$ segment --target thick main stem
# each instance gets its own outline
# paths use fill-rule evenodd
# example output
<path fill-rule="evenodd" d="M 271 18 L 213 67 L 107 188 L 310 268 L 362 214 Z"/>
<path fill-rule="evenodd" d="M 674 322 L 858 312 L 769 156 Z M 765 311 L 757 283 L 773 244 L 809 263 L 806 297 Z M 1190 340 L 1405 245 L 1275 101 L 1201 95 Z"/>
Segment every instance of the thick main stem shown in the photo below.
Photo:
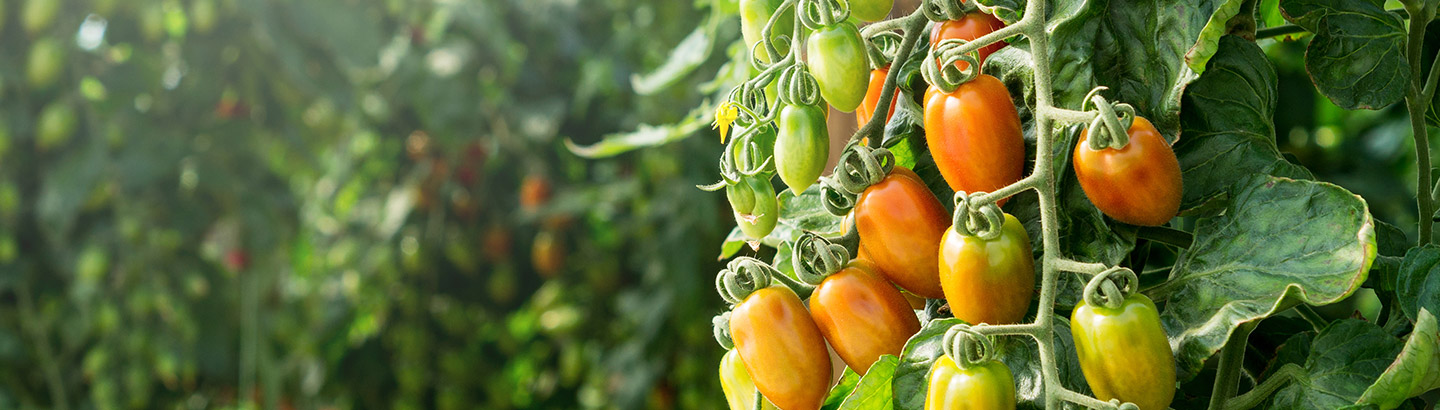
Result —
<path fill-rule="evenodd" d="M 1427 130 L 1424 117 L 1429 107 L 1429 99 L 1425 97 L 1425 87 L 1421 69 L 1425 29 L 1430 19 L 1425 5 L 1408 3 L 1405 9 L 1411 18 L 1408 26 L 1407 55 L 1411 66 L 1412 80 L 1406 98 L 1415 146 L 1417 167 L 1417 198 L 1419 233 L 1418 243 L 1423 246 L 1432 242 L 1433 217 L 1435 210 L 1435 201 L 1431 193 L 1431 162 Z"/>

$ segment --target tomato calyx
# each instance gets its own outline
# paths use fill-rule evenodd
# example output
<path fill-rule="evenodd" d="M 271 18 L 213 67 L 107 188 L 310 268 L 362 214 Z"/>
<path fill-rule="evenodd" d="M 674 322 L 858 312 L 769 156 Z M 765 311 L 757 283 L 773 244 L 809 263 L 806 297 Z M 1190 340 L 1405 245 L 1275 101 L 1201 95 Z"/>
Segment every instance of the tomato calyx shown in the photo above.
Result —
<path fill-rule="evenodd" d="M 730 329 L 730 325 L 732 313 L 731 311 L 726 311 L 712 318 L 712 326 L 713 334 L 717 342 L 723 349 L 728 350 L 734 349 L 734 344 Z"/>
<path fill-rule="evenodd" d="M 942 341 L 942 351 L 947 356 L 961 369 L 969 369 L 995 360 L 995 352 L 991 338 L 976 331 L 972 326 L 965 324 L 957 324 L 946 331 Z"/>
<path fill-rule="evenodd" d="M 1090 136 L 1088 140 L 1089 148 L 1097 151 L 1109 148 L 1118 150 L 1127 146 L 1129 142 L 1128 132 L 1136 116 L 1136 110 L 1129 104 L 1123 103 L 1113 104 L 1098 93 L 1109 88 L 1103 86 L 1098 86 L 1087 94 L 1083 101 L 1086 105 L 1094 103 L 1096 114 L 1088 126 Z"/>
<path fill-rule="evenodd" d="M 835 244 L 823 237 L 812 232 L 806 232 L 795 240 L 792 246 L 792 264 L 795 274 L 801 281 L 813 286 L 818 286 L 828 276 L 841 270 L 850 262 L 852 253 L 843 245 Z"/>
<path fill-rule="evenodd" d="M 1001 235 L 1005 215 L 994 201 L 985 202 L 986 192 L 966 193 L 968 192 L 956 192 L 953 198 L 955 211 L 952 220 L 952 228 L 956 233 L 967 236 L 978 237 L 985 240 L 993 240 Z"/>
<path fill-rule="evenodd" d="M 1128 297 L 1138 290 L 1138 276 L 1130 269 L 1118 266 L 1110 268 L 1095 276 L 1085 286 L 1082 296 L 1086 304 L 1109 309 L 1119 309 Z"/>
<path fill-rule="evenodd" d="M 852 140 L 842 154 L 831 176 L 822 179 L 822 202 L 828 211 L 837 216 L 844 216 L 854 207 L 857 196 L 871 186 L 880 182 L 893 170 L 897 163 L 893 153 L 885 148 L 871 148 Z"/>
<path fill-rule="evenodd" d="M 726 267 L 717 274 L 716 281 L 717 293 L 730 305 L 737 305 L 753 292 L 768 287 L 779 277 L 784 276 L 776 268 L 757 259 L 749 257 L 737 257 L 729 262 Z"/>
<path fill-rule="evenodd" d="M 928 60 L 939 60 L 939 65 L 922 64 L 921 73 L 926 82 L 946 93 L 954 92 L 959 86 L 968 82 L 981 75 L 982 62 L 979 53 L 978 48 L 964 53 L 958 51 L 969 41 L 959 39 L 947 39 L 938 43 L 927 55 Z M 962 61 L 966 63 L 963 70 L 957 63 Z"/>

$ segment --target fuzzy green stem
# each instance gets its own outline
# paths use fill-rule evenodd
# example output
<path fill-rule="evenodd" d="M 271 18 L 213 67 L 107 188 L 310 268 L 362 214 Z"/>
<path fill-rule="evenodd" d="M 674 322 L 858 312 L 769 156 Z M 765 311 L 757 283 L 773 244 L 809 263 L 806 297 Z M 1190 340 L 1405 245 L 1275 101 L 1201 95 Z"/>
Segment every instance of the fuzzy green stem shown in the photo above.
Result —
<path fill-rule="evenodd" d="M 872 114 L 871 119 L 852 136 L 851 142 L 858 141 L 866 136 L 876 135 L 869 140 L 867 145 L 873 148 L 881 146 L 884 125 L 889 118 L 879 113 L 889 113 L 896 91 L 897 80 L 901 71 L 898 67 L 902 66 L 909 58 L 913 52 L 925 23 L 928 22 L 919 8 L 913 13 L 906 17 L 892 21 L 903 21 L 904 36 L 900 47 L 896 53 L 894 67 L 888 72 L 875 110 Z"/>
<path fill-rule="evenodd" d="M 1239 388 L 1238 384 L 1240 373 L 1243 367 L 1243 361 L 1249 335 L 1259 322 L 1249 322 L 1237 326 L 1221 350 L 1214 384 L 1208 408 L 1210 410 L 1221 410 L 1225 408 L 1225 403 L 1235 396 Z"/>
<path fill-rule="evenodd" d="M 1307 30 L 1297 25 L 1289 24 L 1265 28 L 1256 31 L 1255 36 L 1256 39 L 1260 39 L 1276 37 L 1292 34 L 1307 32 Z"/>
<path fill-rule="evenodd" d="M 1222 408 L 1224 410 L 1245 410 L 1253 408 L 1262 403 L 1279 389 L 1291 381 L 1305 376 L 1305 370 L 1297 364 L 1291 363 L 1285 365 L 1270 377 L 1249 391 L 1226 402 Z"/>
<path fill-rule="evenodd" d="M 1314 328 L 1314 330 L 1319 331 L 1328 325 L 1328 321 L 1311 307 L 1305 304 L 1299 304 L 1294 307 L 1294 311 L 1300 316 Z"/>
<path fill-rule="evenodd" d="M 1431 178 L 1431 161 L 1428 143 L 1428 132 L 1425 122 L 1425 115 L 1429 108 L 1429 99 L 1425 98 L 1426 86 L 1422 79 L 1421 63 L 1426 26 L 1430 20 L 1428 6 L 1408 1 L 1405 6 L 1407 14 L 1411 17 L 1408 28 L 1409 34 L 1407 41 L 1407 56 L 1411 65 L 1412 81 L 1406 97 L 1407 108 L 1410 119 L 1415 147 L 1417 167 L 1417 198 L 1419 233 L 1418 244 L 1423 245 L 1432 243 L 1433 216 L 1435 212 L 1435 197 L 1426 191 L 1432 187 Z M 1433 84 L 1430 91 L 1433 93 Z"/>

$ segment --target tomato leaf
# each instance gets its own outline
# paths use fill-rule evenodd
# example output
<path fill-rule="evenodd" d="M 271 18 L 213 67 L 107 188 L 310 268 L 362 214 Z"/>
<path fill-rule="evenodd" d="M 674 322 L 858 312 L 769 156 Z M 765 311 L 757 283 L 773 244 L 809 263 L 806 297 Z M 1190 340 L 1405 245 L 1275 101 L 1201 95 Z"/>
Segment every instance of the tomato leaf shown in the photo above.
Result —
<path fill-rule="evenodd" d="M 1232 19 L 1250 17 L 1253 24 L 1253 14 L 1248 16 L 1241 14 L 1242 10 L 1252 12 L 1254 8 L 1248 9 L 1242 6 L 1248 1 L 1242 0 L 1225 0 L 1220 4 L 1204 26 L 1195 44 L 1185 55 L 1185 61 L 1188 67 L 1197 74 L 1204 74 L 1209 59 L 1219 50 L 1219 40 L 1231 31 Z"/>
<path fill-rule="evenodd" d="M 1400 308 L 1410 320 L 1418 322 L 1420 310 L 1440 311 L 1440 274 L 1434 274 L 1440 271 L 1440 247 L 1432 244 L 1412 249 L 1406 253 L 1399 267 L 1395 288 Z"/>
<path fill-rule="evenodd" d="M 851 369 L 847 367 L 843 370 L 840 380 L 831 388 L 820 410 L 834 410 L 840 408 L 843 402 L 852 392 L 856 390 L 857 384 L 861 381 L 861 377 Z"/>
<path fill-rule="evenodd" d="M 1368 387 L 1361 396 L 1356 404 L 1376 404 L 1383 408 L 1395 408 L 1407 399 L 1440 387 L 1440 351 L 1440 328 L 1434 315 L 1427 309 L 1422 309 L 1418 314 L 1415 328 L 1398 356 L 1378 378 L 1376 382 Z"/>
<path fill-rule="evenodd" d="M 1348 319 L 1331 323 L 1315 337 L 1304 365 L 1306 372 L 1302 379 L 1279 390 L 1273 398 L 1270 408 L 1297 408 L 1320 409 L 1340 408 L 1355 403 L 1367 386 L 1376 380 L 1401 351 L 1403 342 L 1371 323 L 1356 319 Z"/>
<path fill-rule="evenodd" d="M 1254 175 L 1237 182 L 1231 189 L 1231 202 L 1223 215 L 1197 220 L 1193 246 L 1181 253 L 1167 282 L 1145 292 L 1158 302 L 1166 302 L 1161 317 L 1177 355 L 1180 380 L 1189 380 L 1200 370 L 1205 359 L 1217 352 L 1240 324 L 1260 320 L 1301 302 L 1317 305 L 1333 303 L 1353 293 L 1365 279 L 1376 253 L 1373 221 L 1364 200 L 1333 184 Z"/>
<path fill-rule="evenodd" d="M 887 354 L 880 357 L 870 368 L 840 406 L 838 410 L 877 410 L 893 408 L 892 403 L 892 383 L 898 364 L 898 358 Z"/>
<path fill-rule="evenodd" d="M 1305 67 L 1317 89 L 1336 105 L 1349 110 L 1383 108 L 1403 98 L 1412 76 L 1405 53 L 1406 33 L 1404 21 L 1400 16 L 1385 9 L 1382 0 L 1337 1 L 1333 0 L 1281 0 L 1279 5 L 1287 20 L 1315 34 L 1306 49 Z"/>
<path fill-rule="evenodd" d="M 1181 209 L 1194 213 L 1207 202 L 1224 194 L 1237 175 L 1259 173 L 1311 180 L 1309 171 L 1284 159 L 1276 146 L 1272 121 L 1278 101 L 1275 70 L 1263 51 L 1254 43 L 1235 36 L 1225 36 L 1220 41 L 1220 50 L 1209 62 L 1210 69 L 1189 87 L 1185 94 L 1181 118 L 1182 136 L 1174 147 L 1181 164 L 1184 188 Z"/>
<path fill-rule="evenodd" d="M 636 94 L 643 96 L 652 95 L 657 92 L 677 83 L 705 62 L 711 55 L 714 43 L 715 32 L 719 25 L 709 19 L 699 24 L 695 29 L 673 49 L 664 63 L 649 73 L 632 75 L 631 80 L 632 87 Z"/>
<path fill-rule="evenodd" d="M 613 157 L 636 149 L 661 145 L 684 138 L 709 127 L 714 118 L 715 104 L 708 100 L 693 110 L 683 119 L 675 123 L 658 125 L 641 124 L 636 131 L 607 134 L 597 143 L 587 146 L 582 146 L 567 138 L 564 142 L 567 149 L 576 155 L 591 159 Z"/>

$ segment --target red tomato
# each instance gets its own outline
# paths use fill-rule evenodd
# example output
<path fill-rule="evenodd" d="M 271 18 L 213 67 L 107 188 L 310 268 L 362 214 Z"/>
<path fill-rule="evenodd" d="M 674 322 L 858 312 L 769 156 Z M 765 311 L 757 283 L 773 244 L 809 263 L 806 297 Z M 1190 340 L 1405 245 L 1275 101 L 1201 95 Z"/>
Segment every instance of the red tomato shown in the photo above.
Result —
<path fill-rule="evenodd" d="M 828 394 L 832 373 L 830 357 L 822 334 L 807 312 L 803 303 L 793 291 L 781 284 L 754 291 L 734 307 L 730 324 L 732 340 L 756 387 L 762 394 L 779 408 L 789 410 L 814 410 L 820 407 Z"/>
<path fill-rule="evenodd" d="M 947 93 L 932 86 L 927 92 L 924 108 L 924 125 L 927 143 L 940 172 L 951 188 L 957 192 L 991 192 L 1020 180 L 1024 171 L 1025 147 L 1019 118 L 1008 91 L 997 78 L 982 74 Z"/>
<path fill-rule="evenodd" d="M 870 74 L 868 90 L 860 106 L 856 111 L 857 127 L 862 127 L 869 122 L 872 117 L 875 110 L 878 106 L 880 96 L 883 91 L 883 86 L 890 69 L 889 65 L 878 69 L 872 70 Z M 893 115 L 899 95 L 898 88 L 894 93 L 886 119 L 887 124 Z"/>
<path fill-rule="evenodd" d="M 898 357 L 908 339 L 920 330 L 919 321 L 905 298 L 895 287 L 872 271 L 867 261 L 856 260 L 837 272 L 831 274 L 818 284 L 809 299 L 809 308 L 814 321 L 841 359 L 854 371 L 863 375 L 881 355 L 890 354 Z"/>
<path fill-rule="evenodd" d="M 907 168 L 897 167 L 880 182 L 868 188 L 858 196 L 854 210 L 857 227 L 866 253 L 882 275 L 902 288 L 915 294 L 929 298 L 942 298 L 944 294 L 940 284 L 937 257 L 941 237 L 950 224 L 950 219 L 943 206 L 920 178 Z"/>
<path fill-rule="evenodd" d="M 1006 26 L 1003 22 L 991 15 L 976 11 L 967 14 L 960 19 L 934 23 L 930 40 L 933 48 L 941 41 L 949 39 L 959 39 L 969 41 L 976 39 Z M 1006 47 L 1008 43 L 1001 41 L 984 47 L 978 50 L 979 61 L 983 64 L 987 57 L 1002 48 Z M 968 68 L 968 63 L 956 62 L 957 66 L 962 70 Z"/>
<path fill-rule="evenodd" d="M 1095 151 L 1088 146 L 1088 132 L 1083 131 L 1075 148 L 1073 161 L 1076 174 L 1082 188 L 1092 203 L 1105 214 L 1119 221 L 1134 225 L 1156 226 L 1165 224 L 1177 214 L 1182 197 L 1182 183 L 1180 167 L 1175 153 L 1149 120 L 1137 116 L 1128 130 L 1129 144 L 1119 149 L 1107 148 Z"/>

